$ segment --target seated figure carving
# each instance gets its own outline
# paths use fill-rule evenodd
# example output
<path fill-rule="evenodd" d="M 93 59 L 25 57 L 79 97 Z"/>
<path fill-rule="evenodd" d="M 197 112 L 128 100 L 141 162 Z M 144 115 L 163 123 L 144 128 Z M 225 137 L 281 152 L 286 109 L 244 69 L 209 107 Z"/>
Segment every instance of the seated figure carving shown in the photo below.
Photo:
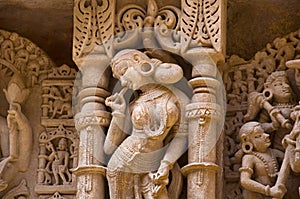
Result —
<path fill-rule="evenodd" d="M 144 53 L 136 50 L 123 50 L 114 57 L 111 64 L 113 75 L 122 82 L 121 83 L 125 88 L 119 93 L 114 94 L 106 99 L 106 105 L 112 108 L 112 119 L 104 145 L 104 149 L 107 154 L 112 154 L 107 167 L 107 176 L 110 192 L 110 198 L 114 199 L 129 198 L 146 198 L 144 199 L 157 198 L 162 199 L 169 198 L 167 187 L 169 180 L 169 173 L 177 159 L 181 156 L 186 148 L 187 140 L 186 134 L 184 130 L 186 126 L 182 109 L 186 106 L 182 105 L 187 103 L 187 97 L 181 92 L 171 85 L 182 78 L 183 74 L 181 67 L 176 64 L 168 63 L 164 63 L 156 58 L 151 58 Z M 129 107 L 126 106 L 126 100 L 123 96 L 127 89 L 136 90 L 135 99 L 131 102 Z M 127 117 L 126 110 L 130 111 L 130 116 Z M 177 177 L 172 175 L 172 180 Z"/>

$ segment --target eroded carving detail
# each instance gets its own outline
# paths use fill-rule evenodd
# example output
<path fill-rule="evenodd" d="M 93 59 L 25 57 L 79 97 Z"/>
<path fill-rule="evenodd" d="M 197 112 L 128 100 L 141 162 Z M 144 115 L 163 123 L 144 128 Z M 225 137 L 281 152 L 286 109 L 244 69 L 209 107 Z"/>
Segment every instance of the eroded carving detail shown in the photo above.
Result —
<path fill-rule="evenodd" d="M 42 82 L 42 89 L 43 93 L 42 96 L 43 100 L 43 104 L 41 105 L 42 109 L 42 123 L 45 127 L 52 126 L 56 127 L 60 124 L 63 123 L 68 126 L 74 126 L 74 122 L 72 120 L 73 116 L 72 107 L 72 100 L 74 84 L 74 79 L 76 75 L 76 70 L 72 69 L 66 65 L 62 65 L 61 67 L 53 68 L 51 72 L 48 76 L 48 79 Z"/>
<path fill-rule="evenodd" d="M 67 195 L 62 195 L 61 193 L 57 192 L 56 192 L 52 195 L 44 196 L 40 196 L 39 199 L 73 199 L 74 197 L 75 196 Z"/>
<path fill-rule="evenodd" d="M 4 89 L 5 96 L 9 104 L 9 108 L 7 118 L 0 117 L 1 126 L 0 127 L 1 154 L 0 171 L 0 192 L 6 189 L 8 185 L 14 178 L 18 172 L 24 172 L 28 169 L 29 165 L 32 146 L 32 130 L 29 122 L 26 116 L 22 112 L 21 106 L 25 101 L 29 95 L 29 90 L 25 87 L 24 83 L 20 74 L 16 72 L 13 76 L 8 85 L 7 89 Z"/>
<path fill-rule="evenodd" d="M 47 74 L 50 69 L 55 66 L 48 56 L 37 46 L 27 39 L 20 36 L 16 33 L 11 33 L 0 29 L 0 44 L 1 48 L 0 59 L 0 71 L 4 70 L 7 75 L 11 76 L 13 72 L 19 72 L 26 76 L 29 81 L 27 85 L 33 86 L 41 83 L 41 81 L 47 78 Z"/>
<path fill-rule="evenodd" d="M 45 185 L 69 185 L 73 184 L 74 180 L 74 176 L 71 175 L 70 169 L 75 168 L 78 162 L 78 148 L 79 140 L 78 135 L 74 132 L 70 130 L 65 129 L 61 124 L 57 129 L 47 132 L 43 132 L 40 136 L 40 148 L 39 161 L 38 180 L 38 184 Z"/>
<path fill-rule="evenodd" d="M 3 199 L 27 199 L 29 195 L 29 192 L 26 181 L 24 180 L 22 180 L 19 185 L 13 188 L 7 193 L 3 196 Z"/>

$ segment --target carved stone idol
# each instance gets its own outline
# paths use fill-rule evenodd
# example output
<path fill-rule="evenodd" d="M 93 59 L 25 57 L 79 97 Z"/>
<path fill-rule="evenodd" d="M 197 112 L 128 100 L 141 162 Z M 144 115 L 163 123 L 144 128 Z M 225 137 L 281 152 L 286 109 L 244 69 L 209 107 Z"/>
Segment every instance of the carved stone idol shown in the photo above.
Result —
<path fill-rule="evenodd" d="M 169 173 L 176 161 L 182 154 L 186 146 L 187 139 L 183 130 L 184 122 L 184 116 L 181 112 L 184 107 L 180 104 L 184 98 L 179 99 L 175 89 L 171 85 L 181 79 L 183 73 L 180 67 L 176 64 L 164 63 L 158 59 L 150 58 L 145 54 L 136 50 L 123 50 L 116 55 L 113 59 L 111 65 L 114 77 L 118 78 L 124 87 L 122 91 L 111 96 L 106 99 L 106 105 L 112 108 L 112 119 L 104 145 L 104 149 L 107 154 L 112 154 L 107 167 L 107 177 L 109 185 L 111 199 L 126 198 L 168 198 L 168 191 L 166 186 L 169 184 Z M 128 108 L 124 96 L 127 89 L 136 90 L 135 98 Z M 181 175 L 179 171 L 172 173 L 172 179 L 177 179 Z M 130 116 L 127 115 L 127 111 L 130 111 Z M 174 166 L 173 170 L 178 168 Z"/>
<path fill-rule="evenodd" d="M 278 166 L 276 158 L 282 158 L 283 154 L 279 151 L 268 147 L 272 144 L 269 138 L 269 135 L 265 133 L 260 123 L 256 122 L 249 122 L 244 124 L 240 130 L 240 137 L 244 154 L 242 161 L 242 166 L 240 169 L 241 176 L 240 177 L 241 184 L 244 188 L 243 195 L 245 199 L 258 199 L 263 197 L 261 196 L 270 196 L 274 198 L 281 198 L 285 193 L 285 188 L 283 185 L 277 186 L 273 186 L 275 183 L 275 178 L 277 174 L 278 170 Z"/>
<path fill-rule="evenodd" d="M 28 120 L 24 114 L 22 113 L 21 106 L 28 96 L 29 94 L 29 90 L 25 88 L 21 75 L 17 73 L 15 73 L 12 78 L 8 85 L 8 88 L 4 90 L 7 100 L 10 106 L 8 112 L 7 118 L 0 117 L 0 135 L 1 151 L 0 174 L 0 192 L 6 189 L 9 183 L 15 176 L 19 172 L 25 172 L 28 168 L 29 165 L 32 146 L 32 130 Z"/>

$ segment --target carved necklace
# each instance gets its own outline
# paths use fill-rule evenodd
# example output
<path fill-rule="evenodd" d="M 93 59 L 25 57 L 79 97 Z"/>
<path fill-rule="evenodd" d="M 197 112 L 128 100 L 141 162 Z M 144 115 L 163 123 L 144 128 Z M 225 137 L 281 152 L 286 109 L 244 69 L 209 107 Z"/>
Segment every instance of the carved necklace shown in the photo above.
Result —
<path fill-rule="evenodd" d="M 274 103 L 274 106 L 278 108 L 290 108 L 290 109 L 294 107 L 295 106 L 291 103 Z"/>
<path fill-rule="evenodd" d="M 252 152 L 252 154 L 262 161 L 264 165 L 266 171 L 269 177 L 273 178 L 277 176 L 277 174 L 278 170 L 276 161 L 271 150 L 267 150 L 271 153 L 272 165 L 268 164 L 269 160 L 268 162 L 261 154 L 256 152 Z"/>
<path fill-rule="evenodd" d="M 151 86 L 150 85 L 149 90 L 148 90 L 140 94 L 140 98 L 136 101 L 151 101 L 160 97 L 168 93 L 169 90 L 162 86 L 156 85 L 153 86 Z"/>

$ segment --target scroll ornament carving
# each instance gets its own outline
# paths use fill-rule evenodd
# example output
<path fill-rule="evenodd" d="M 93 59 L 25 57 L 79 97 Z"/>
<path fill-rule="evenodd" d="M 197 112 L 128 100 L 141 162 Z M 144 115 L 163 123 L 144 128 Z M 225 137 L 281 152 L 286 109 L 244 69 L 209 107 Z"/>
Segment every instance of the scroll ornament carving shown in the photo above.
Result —
<path fill-rule="evenodd" d="M 11 77 L 14 72 L 18 72 L 26 76 L 29 81 L 24 83 L 29 86 L 33 86 L 41 83 L 41 81 L 47 78 L 48 71 L 55 66 L 49 57 L 37 46 L 27 39 L 20 36 L 16 33 L 11 33 L 0 29 L 0 44 L 1 48 L 0 57 L 0 71 Z"/>
<path fill-rule="evenodd" d="M 288 188 L 284 198 L 293 198 L 292 193 L 298 190 L 295 184 L 291 185 L 287 179 L 295 179 L 295 175 L 289 174 L 291 170 L 298 172 L 294 167 L 297 163 L 295 156 L 289 150 L 296 147 L 297 135 L 294 136 L 292 132 L 296 132 L 297 122 L 297 117 L 292 115 L 297 115 L 297 101 L 299 98 L 299 87 L 297 83 L 299 80 L 297 67 L 295 66 L 299 57 L 300 31 L 289 34 L 285 37 L 275 39 L 272 43 L 267 44 L 266 48 L 256 54 L 253 59 L 246 61 L 236 56 L 232 56 L 226 63 L 229 70 L 224 71 L 223 77 L 228 95 L 228 109 L 225 127 L 226 138 L 225 141 L 225 154 L 224 154 L 226 187 L 235 187 L 234 191 L 226 192 L 227 197 L 241 197 L 241 189 L 237 184 L 240 178 L 238 170 L 242 163 L 242 159 L 244 152 L 241 150 L 242 144 L 238 137 L 242 125 L 247 121 L 259 121 L 266 132 L 271 135 L 272 148 L 285 153 L 284 157 L 279 158 L 279 161 L 277 183 L 273 182 L 269 187 L 275 186 L 279 187 L 283 184 Z M 279 85 L 280 84 L 282 88 L 276 87 L 275 82 Z M 248 114 L 245 114 L 248 108 Z"/>
<path fill-rule="evenodd" d="M 123 43 L 131 42 L 131 45 L 140 40 L 136 40 L 142 35 L 142 39 L 145 47 L 150 48 L 157 47 L 158 44 L 162 46 L 163 48 L 172 52 L 179 52 L 179 37 L 180 23 L 181 13 L 179 9 L 173 6 L 166 6 L 159 9 L 158 8 L 155 0 L 148 0 L 147 10 L 137 5 L 130 4 L 126 6 L 119 11 L 117 15 L 116 29 L 116 33 L 117 37 L 115 45 L 117 48 L 123 46 Z"/>
<path fill-rule="evenodd" d="M 71 174 L 70 169 L 75 168 L 78 162 L 78 148 L 79 140 L 78 135 L 74 132 L 70 130 L 65 129 L 61 124 L 57 129 L 47 132 L 43 132 L 40 136 L 39 140 L 40 144 L 39 164 L 38 175 L 38 184 L 43 185 L 72 185 L 74 182 L 74 176 Z"/>
<path fill-rule="evenodd" d="M 109 58 L 112 57 L 115 50 L 124 48 L 129 43 L 133 46 L 138 45 L 139 40 L 151 40 L 149 41 L 144 41 L 148 47 L 153 47 L 156 45 L 153 33 L 146 33 L 153 27 L 156 31 L 157 40 L 161 45 L 174 52 L 179 50 L 179 46 L 173 44 L 178 42 L 180 37 L 177 32 L 180 28 L 180 23 L 181 13 L 179 9 L 173 6 L 168 6 L 158 9 L 155 0 L 148 0 L 147 10 L 140 6 L 134 4 L 130 4 L 120 9 L 115 17 L 115 1 L 101 1 L 101 3 L 95 0 L 89 1 L 79 0 L 75 2 L 74 15 L 74 43 L 73 47 L 75 60 L 91 53 L 107 54 Z"/>

